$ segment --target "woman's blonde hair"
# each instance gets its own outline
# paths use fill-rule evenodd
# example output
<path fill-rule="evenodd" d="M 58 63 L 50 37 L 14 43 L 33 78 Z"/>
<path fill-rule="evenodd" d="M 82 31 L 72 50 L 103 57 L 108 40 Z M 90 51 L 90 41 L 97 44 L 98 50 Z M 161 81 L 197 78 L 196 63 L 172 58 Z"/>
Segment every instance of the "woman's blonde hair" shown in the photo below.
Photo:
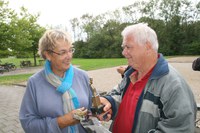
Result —
<path fill-rule="evenodd" d="M 57 30 L 53 29 L 54 30 L 47 30 L 40 39 L 39 41 L 38 48 L 38 53 L 43 59 L 47 59 L 46 58 L 44 54 L 45 51 L 52 50 L 56 47 L 56 42 L 59 40 L 64 40 L 68 45 L 72 45 L 72 40 L 70 35 L 66 32 L 61 30 Z"/>

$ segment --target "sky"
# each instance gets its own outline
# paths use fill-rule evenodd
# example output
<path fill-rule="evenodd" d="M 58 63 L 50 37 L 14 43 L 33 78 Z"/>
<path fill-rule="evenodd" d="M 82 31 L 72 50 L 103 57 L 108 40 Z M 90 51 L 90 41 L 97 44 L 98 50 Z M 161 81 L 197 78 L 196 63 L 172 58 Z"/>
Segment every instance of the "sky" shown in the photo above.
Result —
<path fill-rule="evenodd" d="M 28 10 L 31 14 L 35 14 L 40 13 L 40 16 L 38 20 L 38 23 L 43 26 L 54 26 L 65 25 L 69 25 L 69 20 L 74 18 L 78 18 L 82 16 L 84 14 L 88 13 L 88 14 L 96 16 L 96 15 L 104 13 L 108 11 L 113 11 L 129 5 L 134 3 L 137 0 L 16 0 L 8 0 L 9 2 L 9 7 L 16 10 L 18 13 L 21 6 L 23 6 L 28 9 Z M 196 3 L 200 0 L 191 0 L 195 3 Z"/>
<path fill-rule="evenodd" d="M 18 12 L 21 6 L 22 6 L 26 7 L 31 14 L 41 13 L 40 14 L 40 16 L 37 22 L 43 26 L 47 25 L 52 26 L 62 25 L 70 22 L 69 21 L 69 20 L 74 18 L 78 18 L 87 13 L 95 16 L 99 14 L 104 13 L 108 11 L 113 11 L 116 9 L 132 4 L 136 0 L 16 0 L 18 1 L 12 0 L 8 0 L 9 2 L 9 7 L 16 10 Z"/>

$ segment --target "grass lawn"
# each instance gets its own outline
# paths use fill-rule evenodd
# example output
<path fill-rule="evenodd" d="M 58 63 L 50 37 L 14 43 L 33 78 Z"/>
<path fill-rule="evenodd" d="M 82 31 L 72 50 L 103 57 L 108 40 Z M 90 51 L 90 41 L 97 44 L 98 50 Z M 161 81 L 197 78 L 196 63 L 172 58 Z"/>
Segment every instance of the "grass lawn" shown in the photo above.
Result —
<path fill-rule="evenodd" d="M 87 71 L 91 70 L 95 70 L 97 69 L 113 67 L 122 65 L 126 65 L 127 64 L 127 60 L 124 58 L 100 59 L 83 59 L 75 58 L 72 60 L 72 64 L 77 66 L 82 69 Z M 0 76 L 0 85 L 8 85 L 22 82 L 27 81 L 28 77 L 29 77 L 33 74 L 21 74 L 17 75 L 5 76 Z M 2 58 L 0 63 L 14 63 L 17 67 L 18 69 L 20 66 L 20 61 L 26 60 L 24 61 L 30 60 L 32 65 L 33 63 L 34 65 L 33 60 L 34 62 L 33 58 L 18 59 L 16 58 Z M 41 60 L 41 58 L 37 58 L 37 64 L 39 64 L 39 60 Z M 176 56 L 168 56 L 164 58 L 171 58 Z"/>
<path fill-rule="evenodd" d="M 23 82 L 27 81 L 27 79 L 33 74 L 20 74 L 18 75 L 14 75 L 0 76 L 0 85 L 10 85 Z"/>
<path fill-rule="evenodd" d="M 75 58 L 72 60 L 72 64 L 77 66 L 82 69 L 87 71 L 90 70 L 94 70 L 103 68 L 116 67 L 114 66 L 126 65 L 127 63 L 126 59 L 124 58 L 105 59 L 79 59 Z M 33 74 L 20 74 L 18 75 L 0 76 L 0 85 L 9 85 L 13 84 L 27 81 L 28 77 L 29 77 Z M 20 61 L 25 60 L 30 60 L 33 65 L 33 58 L 20 59 L 14 58 L 4 58 L 0 60 L 2 64 L 7 62 L 8 63 L 12 63 L 16 65 L 18 69 L 20 66 Z M 37 61 L 42 59 L 38 58 Z M 39 62 L 36 63 L 39 64 Z"/>
<path fill-rule="evenodd" d="M 116 66 L 125 65 L 127 64 L 127 60 L 124 58 L 116 58 L 112 59 L 74 59 L 72 60 L 72 64 L 75 65 L 79 66 L 79 68 L 80 68 L 87 71 L 88 70 L 95 70 L 103 68 L 115 67 Z"/>

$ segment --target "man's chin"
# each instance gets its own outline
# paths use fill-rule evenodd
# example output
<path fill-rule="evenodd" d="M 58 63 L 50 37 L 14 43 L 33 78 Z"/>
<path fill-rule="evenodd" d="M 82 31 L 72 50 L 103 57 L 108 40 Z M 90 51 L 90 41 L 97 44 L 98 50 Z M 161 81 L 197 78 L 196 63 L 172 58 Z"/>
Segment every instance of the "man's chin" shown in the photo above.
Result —
<path fill-rule="evenodd" d="M 130 62 L 126 63 L 129 65 L 127 66 L 131 66 L 131 63 Z"/>

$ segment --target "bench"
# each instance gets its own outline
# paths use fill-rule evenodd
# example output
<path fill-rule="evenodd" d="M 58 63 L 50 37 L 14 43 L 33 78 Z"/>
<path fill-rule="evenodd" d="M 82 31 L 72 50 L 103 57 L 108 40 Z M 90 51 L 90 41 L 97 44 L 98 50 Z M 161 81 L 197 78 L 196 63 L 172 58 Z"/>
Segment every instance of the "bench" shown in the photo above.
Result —
<path fill-rule="evenodd" d="M 31 65 L 31 61 L 27 60 L 29 61 L 21 61 L 20 63 L 20 67 L 30 67 Z"/>
<path fill-rule="evenodd" d="M 3 74 L 6 70 L 4 67 L 0 66 L 0 74 Z"/>
<path fill-rule="evenodd" d="M 39 60 L 39 64 L 40 66 L 44 65 L 45 60 Z"/>

